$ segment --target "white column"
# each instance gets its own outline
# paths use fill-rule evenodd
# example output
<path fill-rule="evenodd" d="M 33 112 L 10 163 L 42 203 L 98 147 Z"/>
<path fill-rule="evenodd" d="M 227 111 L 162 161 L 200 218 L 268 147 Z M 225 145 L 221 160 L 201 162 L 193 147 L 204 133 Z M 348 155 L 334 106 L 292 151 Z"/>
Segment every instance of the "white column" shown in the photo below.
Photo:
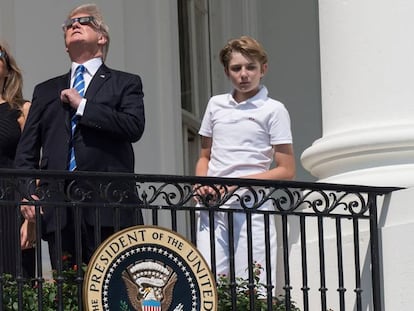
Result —
<path fill-rule="evenodd" d="M 391 186 L 414 187 L 414 39 L 412 38 L 414 2 L 402 0 L 361 0 L 357 1 L 337 0 L 319 0 L 322 102 L 323 136 L 304 151 L 301 158 L 303 166 L 321 181 L 336 183 L 361 184 L 376 186 Z M 395 310 L 412 309 L 413 301 L 412 290 L 405 290 L 413 279 L 414 247 L 407 239 L 414 231 L 414 210 L 410 208 L 414 192 L 413 188 L 395 192 L 378 204 L 381 253 L 381 271 L 383 281 L 381 285 L 383 310 Z M 332 239 L 326 239 L 325 244 L 333 243 Z M 360 235 L 362 241 L 366 231 Z M 366 277 L 363 283 L 370 283 Z M 328 262 L 336 259 L 327 258 Z M 352 238 L 347 236 L 344 241 Z"/>
<path fill-rule="evenodd" d="M 321 181 L 327 182 L 392 186 L 414 186 L 414 57 L 414 42 L 412 38 L 414 2 L 402 0 L 364 0 L 358 1 L 320 0 L 319 4 L 323 132 L 323 137 L 313 143 L 302 155 L 302 165 Z"/>

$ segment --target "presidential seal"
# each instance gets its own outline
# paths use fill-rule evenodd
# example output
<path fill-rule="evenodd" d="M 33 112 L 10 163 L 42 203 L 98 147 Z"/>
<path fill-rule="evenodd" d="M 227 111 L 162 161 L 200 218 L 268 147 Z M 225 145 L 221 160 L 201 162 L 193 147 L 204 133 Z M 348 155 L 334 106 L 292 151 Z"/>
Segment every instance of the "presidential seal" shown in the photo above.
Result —
<path fill-rule="evenodd" d="M 103 242 L 95 252 L 88 266 L 85 276 L 83 291 L 86 311 L 111 310 L 134 311 L 186 311 L 217 310 L 217 293 L 215 280 L 205 260 L 192 243 L 177 233 L 164 228 L 153 226 L 137 226 L 128 228 L 116 233 Z"/>

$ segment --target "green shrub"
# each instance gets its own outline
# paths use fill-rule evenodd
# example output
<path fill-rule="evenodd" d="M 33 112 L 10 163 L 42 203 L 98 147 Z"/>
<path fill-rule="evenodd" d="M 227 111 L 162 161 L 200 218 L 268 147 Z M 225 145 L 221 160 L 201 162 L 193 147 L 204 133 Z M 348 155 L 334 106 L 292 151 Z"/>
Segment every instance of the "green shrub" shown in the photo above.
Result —
<path fill-rule="evenodd" d="M 63 282 L 62 287 L 63 311 L 78 311 L 78 287 L 76 281 L 78 270 L 76 266 L 72 267 L 66 267 L 67 257 L 63 256 L 64 268 L 62 272 Z M 8 311 L 18 310 L 18 286 L 16 280 L 6 273 L 3 277 L 3 310 Z M 53 275 L 54 279 L 43 283 L 42 294 L 42 307 L 44 311 L 54 311 L 58 309 L 58 288 L 55 280 L 57 275 L 54 270 Z M 217 280 L 218 298 L 218 311 L 233 311 L 232 305 L 231 288 L 230 279 L 224 275 L 220 275 Z M 266 292 L 265 286 L 260 283 L 260 275 L 263 269 L 259 264 L 255 263 L 253 268 L 254 276 L 254 299 L 255 303 L 253 311 L 270 311 L 267 307 L 267 302 L 262 293 Z M 22 310 L 38 310 L 38 285 L 32 280 L 22 283 Z M 241 278 L 236 278 L 235 293 L 236 291 L 236 310 L 243 310 L 250 311 L 250 305 L 249 284 L 248 280 Z M 276 298 L 272 298 L 272 306 L 271 310 L 282 311 L 286 310 L 283 296 Z M 291 306 L 291 311 L 300 311 L 292 301 Z M 86 266 L 81 267 L 84 273 Z"/>
<path fill-rule="evenodd" d="M 233 311 L 232 304 L 231 283 L 229 277 L 225 275 L 219 275 L 217 282 L 218 296 L 218 311 Z M 260 283 L 260 275 L 264 268 L 256 262 L 253 267 L 254 279 L 254 311 L 265 311 L 269 310 L 266 298 L 262 293 L 266 293 L 266 287 Z M 249 280 L 237 277 L 235 281 L 236 305 L 236 310 L 243 310 L 250 311 L 250 297 Z M 280 311 L 286 311 L 284 299 L 281 295 L 279 298 L 273 297 L 272 300 L 272 306 L 271 310 Z M 291 302 L 291 311 L 301 311 Z"/>
<path fill-rule="evenodd" d="M 68 256 L 64 256 L 63 259 L 64 269 L 62 272 L 61 277 L 63 277 L 62 289 L 63 309 L 65 311 L 73 311 L 78 310 L 78 287 L 76 281 L 78 271 L 77 266 L 69 267 L 66 266 Z M 3 278 L 3 310 L 8 311 L 18 310 L 18 285 L 16 280 L 10 275 L 4 273 Z M 42 284 L 42 307 L 44 311 L 54 311 L 58 309 L 58 287 L 55 280 L 57 276 L 56 271 L 53 271 L 53 280 L 48 280 Z M 39 302 L 38 299 L 39 284 L 32 280 L 28 280 L 22 284 L 22 301 L 21 310 L 37 310 Z M 85 272 L 85 267 L 82 268 Z"/>

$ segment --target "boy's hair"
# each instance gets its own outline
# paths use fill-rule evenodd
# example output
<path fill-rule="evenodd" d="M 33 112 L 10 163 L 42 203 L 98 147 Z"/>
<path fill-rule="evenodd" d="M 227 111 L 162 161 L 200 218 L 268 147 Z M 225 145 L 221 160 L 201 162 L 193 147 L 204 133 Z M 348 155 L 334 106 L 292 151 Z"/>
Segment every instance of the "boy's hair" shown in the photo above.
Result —
<path fill-rule="evenodd" d="M 220 60 L 225 69 L 227 69 L 230 61 L 232 52 L 238 52 L 247 57 L 259 61 L 260 65 L 266 64 L 268 60 L 267 55 L 264 49 L 260 43 L 253 38 L 248 36 L 242 36 L 239 38 L 233 39 L 227 42 L 227 43 L 220 52 Z"/>

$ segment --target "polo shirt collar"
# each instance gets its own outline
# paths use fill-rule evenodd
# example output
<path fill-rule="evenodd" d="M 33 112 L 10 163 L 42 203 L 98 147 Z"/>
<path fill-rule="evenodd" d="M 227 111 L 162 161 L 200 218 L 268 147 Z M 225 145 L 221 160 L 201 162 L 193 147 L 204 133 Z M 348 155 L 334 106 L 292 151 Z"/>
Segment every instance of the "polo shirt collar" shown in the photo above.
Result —
<path fill-rule="evenodd" d="M 235 105 L 243 105 L 248 103 L 258 106 L 262 105 L 267 98 L 268 96 L 268 92 L 267 88 L 263 85 L 260 85 L 260 88 L 258 93 L 252 97 L 242 102 L 238 103 L 236 101 L 233 96 L 234 90 L 233 88 L 229 95 L 229 102 L 230 102 Z"/>

